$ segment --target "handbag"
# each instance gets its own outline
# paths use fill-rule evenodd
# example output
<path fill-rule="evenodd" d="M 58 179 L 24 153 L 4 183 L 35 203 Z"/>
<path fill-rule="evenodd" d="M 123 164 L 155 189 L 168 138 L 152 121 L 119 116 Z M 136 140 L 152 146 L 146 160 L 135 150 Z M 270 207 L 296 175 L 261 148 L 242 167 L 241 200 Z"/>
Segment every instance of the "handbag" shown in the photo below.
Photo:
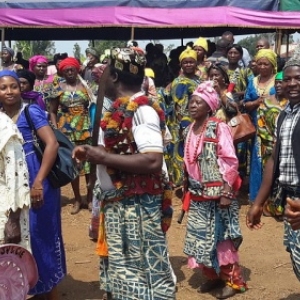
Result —
<path fill-rule="evenodd" d="M 238 109 L 237 114 L 237 115 L 230 120 L 227 124 L 230 126 L 234 144 L 236 144 L 247 141 L 248 140 L 255 136 L 256 133 L 256 129 L 251 120 L 249 115 L 247 113 L 243 113 L 243 115 Z"/>
<path fill-rule="evenodd" d="M 74 147 L 73 143 L 59 130 L 51 126 L 51 127 L 59 145 L 57 156 L 56 160 L 52 168 L 47 177 L 50 183 L 53 188 L 59 188 L 66 185 L 74 180 L 78 175 L 78 169 L 75 161 L 72 157 L 72 154 Z M 29 113 L 29 106 L 26 106 L 24 110 L 25 116 L 28 124 L 32 132 L 34 143 L 33 142 L 35 152 L 40 162 L 42 162 L 45 146 L 43 142 L 38 136 L 37 131 L 33 123 Z"/>

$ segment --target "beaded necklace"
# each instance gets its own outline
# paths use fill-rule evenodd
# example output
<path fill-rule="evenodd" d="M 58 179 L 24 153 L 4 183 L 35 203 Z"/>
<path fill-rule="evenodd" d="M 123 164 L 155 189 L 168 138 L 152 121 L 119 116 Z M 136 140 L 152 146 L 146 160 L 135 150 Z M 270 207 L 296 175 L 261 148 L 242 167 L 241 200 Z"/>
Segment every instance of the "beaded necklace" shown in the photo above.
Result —
<path fill-rule="evenodd" d="M 197 137 L 197 140 L 196 145 L 194 149 L 194 152 L 191 160 L 191 136 L 195 126 L 195 121 L 188 135 L 187 143 L 186 146 L 187 148 L 186 155 L 188 163 L 192 164 L 197 161 L 198 150 L 200 143 L 201 138 L 203 133 L 206 128 L 206 127 L 208 120 L 207 118 L 203 124 L 199 133 Z"/>

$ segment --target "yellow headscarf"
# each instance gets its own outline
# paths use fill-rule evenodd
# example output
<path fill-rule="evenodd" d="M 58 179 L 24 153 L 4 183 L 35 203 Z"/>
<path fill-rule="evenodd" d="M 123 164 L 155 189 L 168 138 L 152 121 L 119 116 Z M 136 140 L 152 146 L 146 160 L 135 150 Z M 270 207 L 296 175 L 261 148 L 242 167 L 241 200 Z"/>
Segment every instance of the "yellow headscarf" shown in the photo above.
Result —
<path fill-rule="evenodd" d="M 155 78 L 155 76 L 154 71 L 150 68 L 145 68 L 144 72 L 145 70 L 145 75 L 146 77 L 150 77 Z"/>
<path fill-rule="evenodd" d="M 273 66 L 274 70 L 274 74 L 278 73 L 277 72 L 277 55 L 273 50 L 269 49 L 260 49 L 257 53 L 255 57 L 256 62 L 257 61 L 262 58 L 264 58 L 268 59 Z"/>
<path fill-rule="evenodd" d="M 208 43 L 206 39 L 202 37 L 200 37 L 194 42 L 194 46 L 199 46 L 203 48 L 207 53 L 208 50 Z"/>
<path fill-rule="evenodd" d="M 191 58 L 197 61 L 197 53 L 194 49 L 193 51 L 190 47 L 187 47 L 186 50 L 185 50 L 180 54 L 179 59 L 180 63 L 181 63 L 183 59 L 187 58 Z"/>

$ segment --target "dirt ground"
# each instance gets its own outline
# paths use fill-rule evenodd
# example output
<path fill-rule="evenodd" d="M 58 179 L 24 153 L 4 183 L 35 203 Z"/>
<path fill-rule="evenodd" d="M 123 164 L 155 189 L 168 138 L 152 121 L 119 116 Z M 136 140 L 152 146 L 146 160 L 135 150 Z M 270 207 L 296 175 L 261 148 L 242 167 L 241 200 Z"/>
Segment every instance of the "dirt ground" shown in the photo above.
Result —
<path fill-rule="evenodd" d="M 270 218 L 262 219 L 265 224 L 262 230 L 254 232 L 247 229 L 245 225 L 245 216 L 248 208 L 246 196 L 241 196 L 240 222 L 244 237 L 244 241 L 240 249 L 240 260 L 244 270 L 244 275 L 247 281 L 249 289 L 246 293 L 236 295 L 233 299 L 240 300 L 246 299 L 257 300 L 300 300 L 300 285 L 293 272 L 289 257 L 282 244 L 283 225 Z M 99 288 L 98 258 L 95 254 L 95 243 L 88 238 L 88 228 L 90 220 L 90 214 L 86 208 L 73 217 L 70 213 L 73 195 L 71 187 L 67 186 L 62 189 L 62 220 L 63 232 L 67 261 L 67 276 L 59 286 L 60 300 L 101 300 L 103 293 Z M 181 225 L 176 222 L 181 208 L 180 200 L 174 196 L 174 218 L 172 226 L 168 233 L 168 239 L 171 262 L 177 277 L 177 300 L 215 299 L 212 294 L 199 295 L 196 290 L 202 279 L 200 272 L 191 270 L 186 267 L 186 257 L 183 252 L 183 246 L 186 227 L 186 219 Z M 85 195 L 85 189 L 82 187 L 82 194 Z"/>

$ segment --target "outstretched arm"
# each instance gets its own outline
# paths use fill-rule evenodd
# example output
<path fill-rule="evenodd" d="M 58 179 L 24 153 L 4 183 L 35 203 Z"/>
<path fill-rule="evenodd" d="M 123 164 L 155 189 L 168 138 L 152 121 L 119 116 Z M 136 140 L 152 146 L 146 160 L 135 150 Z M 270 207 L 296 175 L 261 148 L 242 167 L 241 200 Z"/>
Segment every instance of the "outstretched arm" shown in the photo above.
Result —
<path fill-rule="evenodd" d="M 272 186 L 273 180 L 274 159 L 275 153 L 276 143 L 274 146 L 272 155 L 267 162 L 265 168 L 262 183 L 257 196 L 253 204 L 249 210 L 246 217 L 246 224 L 249 229 L 260 229 L 262 226 L 261 217 L 263 209 L 263 206 L 265 202 L 268 198 L 270 194 Z"/>

